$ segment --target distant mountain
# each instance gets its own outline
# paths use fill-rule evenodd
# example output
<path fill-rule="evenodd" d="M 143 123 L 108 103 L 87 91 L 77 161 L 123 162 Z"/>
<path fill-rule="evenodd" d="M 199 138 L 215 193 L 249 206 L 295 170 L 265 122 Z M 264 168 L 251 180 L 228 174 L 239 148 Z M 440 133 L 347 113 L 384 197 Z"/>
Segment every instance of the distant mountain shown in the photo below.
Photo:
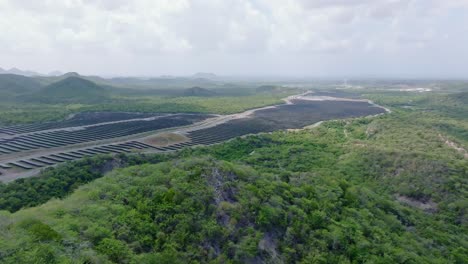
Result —
<path fill-rule="evenodd" d="M 0 74 L 12 74 L 26 76 L 39 76 L 44 75 L 39 73 L 32 71 L 24 71 L 17 68 L 12 68 L 8 70 L 7 70 L 0 68 Z"/>
<path fill-rule="evenodd" d="M 192 74 L 192 78 L 199 79 L 204 79 L 213 80 L 218 78 L 218 76 L 216 74 L 212 73 L 206 73 L 200 72 L 198 73 L 197 73 L 193 75 Z"/>
<path fill-rule="evenodd" d="M 203 88 L 199 87 L 193 87 L 191 88 L 185 89 L 183 95 L 186 96 L 213 96 L 217 94 L 215 92 L 208 89 Z"/>
<path fill-rule="evenodd" d="M 83 76 L 76 72 L 70 72 L 64 73 L 57 71 L 53 71 L 55 72 L 52 72 L 48 75 L 44 76 L 40 76 L 34 77 L 44 86 L 46 86 L 51 84 L 65 79 L 69 77 L 78 77 L 89 80 L 93 82 L 98 83 L 96 80 Z"/>
<path fill-rule="evenodd" d="M 68 72 L 64 74 L 63 73 L 62 77 L 80 77 L 81 75 L 79 73 L 75 72 Z"/>
<path fill-rule="evenodd" d="M 38 81 L 33 78 L 28 77 L 21 75 L 8 74 L 2 73 L 4 74 L 0 74 L 0 91 L 3 95 L 7 92 L 11 94 L 19 94 L 23 93 L 32 92 L 40 89 L 41 85 Z"/>
<path fill-rule="evenodd" d="M 262 93 L 263 92 L 275 92 L 281 89 L 281 87 L 280 86 L 272 85 L 263 85 L 261 86 L 260 86 L 256 88 L 256 92 Z"/>
<path fill-rule="evenodd" d="M 108 93 L 105 88 L 102 87 L 91 81 L 79 77 L 71 76 L 64 79 L 49 85 L 40 90 L 35 96 L 43 100 L 58 102 L 80 102 L 82 103 L 99 102 L 106 99 L 108 95 Z"/>
<path fill-rule="evenodd" d="M 60 76 L 64 74 L 60 71 L 53 71 L 49 73 L 48 72 L 48 76 Z"/>

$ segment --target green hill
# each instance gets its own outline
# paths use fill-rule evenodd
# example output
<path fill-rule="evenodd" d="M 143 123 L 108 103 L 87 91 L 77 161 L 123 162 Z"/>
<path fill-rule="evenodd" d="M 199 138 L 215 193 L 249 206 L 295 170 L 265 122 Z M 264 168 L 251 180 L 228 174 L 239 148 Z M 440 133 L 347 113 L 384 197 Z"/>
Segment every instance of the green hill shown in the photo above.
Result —
<path fill-rule="evenodd" d="M 212 96 L 216 95 L 216 93 L 208 89 L 202 88 L 197 86 L 191 88 L 185 89 L 183 95 L 186 96 L 199 96 L 203 97 L 208 96 Z"/>
<path fill-rule="evenodd" d="M 88 80 L 81 78 L 72 76 L 44 87 L 41 91 L 36 94 L 37 97 L 43 100 L 57 102 L 81 102 L 85 103 L 102 101 L 106 99 L 109 93 L 102 87 Z"/>
<path fill-rule="evenodd" d="M 440 143 L 437 130 L 425 126 L 431 119 L 397 113 L 376 118 L 327 122 L 313 129 L 296 132 L 280 132 L 232 140 L 226 143 L 206 148 L 189 149 L 172 155 L 120 156 L 115 160 L 97 160 L 94 167 L 75 162 L 46 171 L 54 176 L 25 179 L 0 188 L 0 195 L 11 191 L 12 195 L 0 197 L 0 206 L 21 202 L 48 193 L 61 199 L 65 188 L 74 189 L 74 181 L 88 182 L 95 178 L 103 177 L 81 187 L 63 200 L 56 199 L 37 207 L 20 210 L 13 214 L 0 212 L 0 255 L 4 263 L 258 263 L 465 263 L 468 256 L 466 205 L 466 184 L 468 164 L 456 151 Z M 98 166 L 105 167 L 109 164 L 121 164 L 124 159 L 126 163 L 141 165 L 115 170 L 106 176 L 98 175 Z"/>
<path fill-rule="evenodd" d="M 256 90 L 257 93 L 269 93 L 281 91 L 282 86 L 272 85 L 264 85 L 257 87 Z"/>
<path fill-rule="evenodd" d="M 468 126 L 468 118 L 463 104 L 464 96 L 406 94 L 402 97 L 381 93 L 373 96 L 381 102 L 391 103 L 392 113 L 373 117 L 327 121 L 316 127 L 295 131 L 280 131 L 238 138 L 212 146 L 191 148 L 168 154 L 126 154 L 98 156 L 67 163 L 43 170 L 41 175 L 0 185 L 0 263 L 284 263 L 468 263 L 468 161 L 460 149 L 446 139 L 467 150 L 468 142 L 464 140 Z M 412 109 L 398 107 L 401 98 L 414 104 Z"/>
<path fill-rule="evenodd" d="M 15 95 L 34 91 L 39 90 L 41 86 L 39 82 L 32 78 L 24 76 L 11 74 L 0 74 L 0 94 L 10 94 Z"/>
<path fill-rule="evenodd" d="M 468 92 L 461 92 L 459 93 L 458 93 L 451 95 L 452 99 L 456 100 L 456 101 L 461 103 L 465 105 L 465 106 L 468 105 Z"/>

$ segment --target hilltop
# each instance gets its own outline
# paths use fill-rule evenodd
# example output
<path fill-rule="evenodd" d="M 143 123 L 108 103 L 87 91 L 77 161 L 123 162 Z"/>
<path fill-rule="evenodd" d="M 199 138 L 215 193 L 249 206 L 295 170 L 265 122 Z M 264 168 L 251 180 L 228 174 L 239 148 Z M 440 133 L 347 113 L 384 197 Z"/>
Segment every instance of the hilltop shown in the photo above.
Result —
<path fill-rule="evenodd" d="M 216 79 L 219 77 L 216 74 L 212 73 L 210 73 L 200 72 L 195 74 L 191 77 L 194 78 L 198 78 L 212 80 Z"/>
<path fill-rule="evenodd" d="M 202 88 L 197 86 L 195 87 L 189 88 L 184 90 L 184 95 L 187 96 L 212 96 L 216 94 L 215 92 L 205 88 Z"/>
<path fill-rule="evenodd" d="M 108 96 L 108 92 L 102 87 L 93 82 L 79 77 L 72 76 L 51 84 L 45 87 L 38 92 L 36 96 L 50 101 L 71 102 L 95 102 L 100 101 L 104 99 Z"/>
<path fill-rule="evenodd" d="M 0 74 L 0 93 L 1 97 L 5 98 L 9 96 L 14 96 L 25 93 L 36 91 L 41 87 L 40 83 L 34 79 L 19 75 L 11 74 Z"/>
<path fill-rule="evenodd" d="M 2 68 L 0 68 L 0 74 L 11 74 L 27 76 L 38 76 L 42 75 L 42 74 L 32 71 L 17 69 L 19 68 L 12 68 L 8 70 L 6 70 Z"/>
<path fill-rule="evenodd" d="M 260 86 L 256 88 L 256 92 L 260 93 L 267 92 L 275 92 L 281 90 L 281 87 L 276 85 L 264 85 Z"/>

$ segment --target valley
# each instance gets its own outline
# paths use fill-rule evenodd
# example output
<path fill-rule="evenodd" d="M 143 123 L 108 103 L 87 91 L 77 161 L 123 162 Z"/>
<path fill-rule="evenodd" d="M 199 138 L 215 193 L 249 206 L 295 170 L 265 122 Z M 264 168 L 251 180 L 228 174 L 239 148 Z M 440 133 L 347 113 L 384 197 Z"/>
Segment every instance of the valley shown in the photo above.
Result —
<path fill-rule="evenodd" d="M 260 81 L 204 80 L 187 78 L 111 79 L 69 73 L 61 76 L 26 77 L 6 74 L 0 78 L 0 262 L 13 263 L 121 263 L 379 263 L 463 263 L 468 255 L 466 206 L 468 161 L 464 150 L 468 149 L 468 98 L 464 82 L 420 80 L 354 80 L 352 85 L 329 80 L 264 83 Z M 419 87 L 430 87 L 422 92 Z"/>
<path fill-rule="evenodd" d="M 468 57 L 468 0 L 434 1 L 293 0 L 283 1 L 249 0 L 231 1 L 209 0 L 62 1 L 0 0 L 0 264 L 357 264 L 468 264 Z"/>
<path fill-rule="evenodd" d="M 7 127 L 0 127 L 0 144 L 0 181 L 8 182 L 18 178 L 29 177 L 38 174 L 42 168 L 55 165 L 59 163 L 94 155 L 144 152 L 148 153 L 172 151 L 187 147 L 213 144 L 218 143 L 240 136 L 278 130 L 301 128 L 323 120 L 375 115 L 385 112 L 383 108 L 371 104 L 367 101 L 347 98 L 326 97 L 317 101 L 310 91 L 302 94 L 285 98 L 285 104 L 255 109 L 232 115 L 137 113 L 86 113 L 78 114 L 67 120 L 60 122 L 53 122 L 34 125 L 23 125 Z M 144 143 L 148 137 L 157 137 L 162 133 L 170 133 L 183 136 L 184 140 L 179 142 L 151 143 Z M 291 116 L 296 117 L 292 121 Z"/>

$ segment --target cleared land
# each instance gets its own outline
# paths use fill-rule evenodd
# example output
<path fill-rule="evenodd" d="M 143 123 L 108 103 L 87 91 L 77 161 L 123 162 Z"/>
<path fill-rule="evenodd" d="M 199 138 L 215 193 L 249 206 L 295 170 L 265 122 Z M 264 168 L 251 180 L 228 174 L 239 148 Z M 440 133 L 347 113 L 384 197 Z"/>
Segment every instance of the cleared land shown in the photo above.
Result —
<path fill-rule="evenodd" d="M 386 111 L 382 108 L 373 106 L 366 102 L 352 101 L 319 101 L 293 100 L 292 104 L 288 104 L 256 111 L 251 115 L 247 117 L 239 119 L 231 120 L 216 126 L 193 131 L 188 133 L 192 142 L 203 144 L 212 144 L 240 136 L 264 132 L 271 132 L 277 130 L 302 128 L 311 124 L 325 120 L 364 116 L 380 114 Z"/>
<path fill-rule="evenodd" d="M 93 155 L 115 153 L 113 154 L 141 151 L 157 152 L 172 151 L 196 145 L 210 145 L 244 135 L 287 129 L 298 129 L 325 120 L 367 116 L 385 113 L 385 109 L 374 105 L 366 100 L 346 99 L 335 98 L 324 100 L 309 100 L 308 93 L 285 99 L 286 104 L 250 110 L 242 113 L 231 115 L 181 114 L 152 114 L 106 113 L 93 113 L 81 114 L 63 122 L 58 122 L 35 125 L 8 127 L 0 129 L 6 136 L 0 136 L 0 181 L 10 181 L 18 178 L 34 176 L 42 168 L 54 165 L 63 162 Z"/>

